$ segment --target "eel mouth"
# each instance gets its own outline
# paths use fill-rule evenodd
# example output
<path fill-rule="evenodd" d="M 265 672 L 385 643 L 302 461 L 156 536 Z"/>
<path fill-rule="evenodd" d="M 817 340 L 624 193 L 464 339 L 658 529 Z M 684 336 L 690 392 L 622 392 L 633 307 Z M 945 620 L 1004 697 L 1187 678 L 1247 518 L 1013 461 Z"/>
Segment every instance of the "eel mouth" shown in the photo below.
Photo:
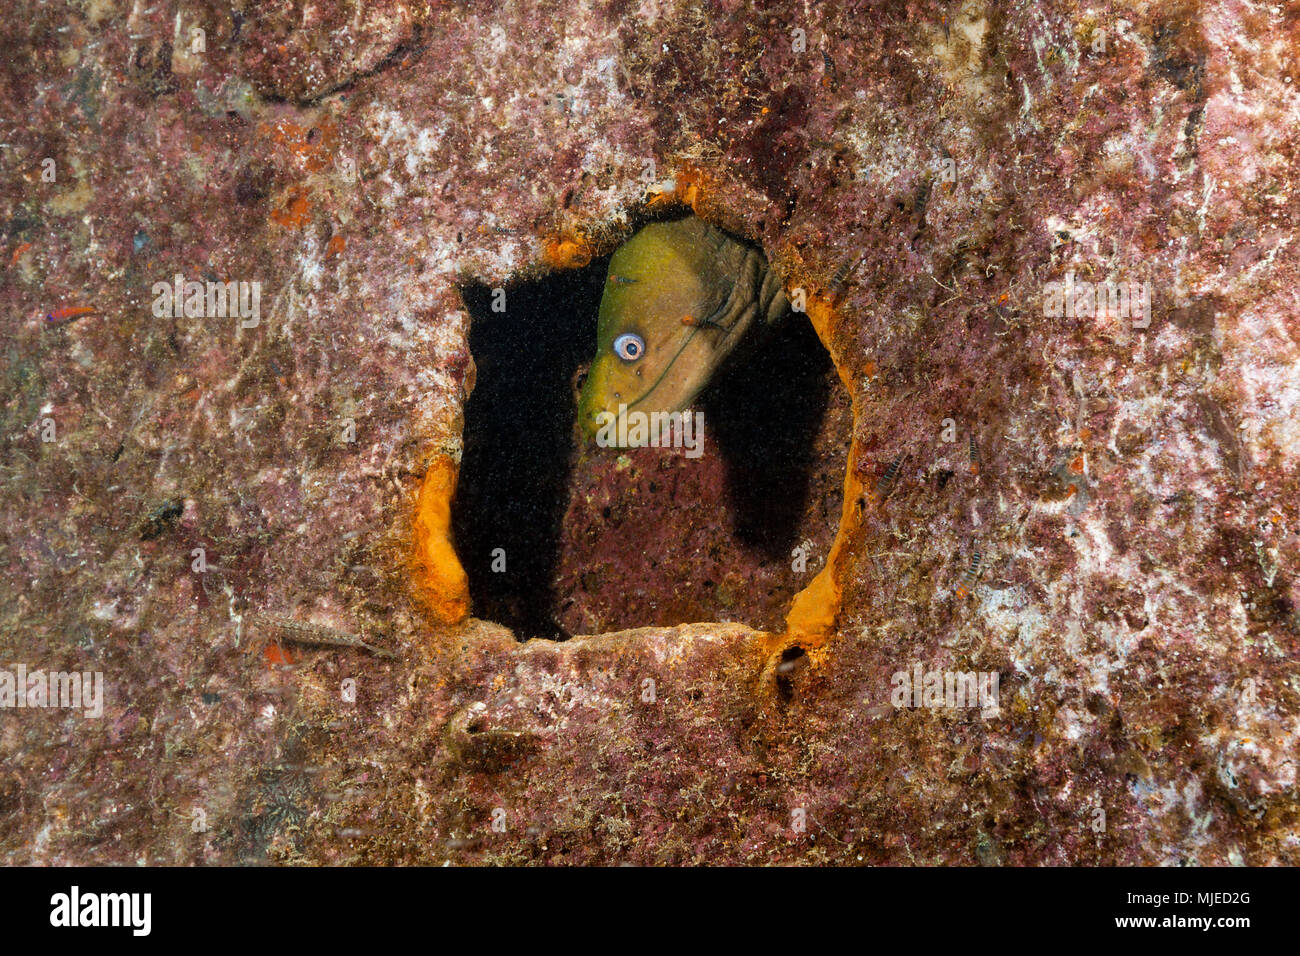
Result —
<path fill-rule="evenodd" d="M 579 414 L 580 424 L 584 437 L 589 440 L 594 439 L 600 427 L 597 420 L 602 413 L 606 413 L 617 416 L 619 405 L 625 405 L 629 412 L 635 410 L 653 396 L 676 366 L 681 357 L 700 330 L 694 327 L 683 340 L 676 353 L 665 366 L 653 383 L 635 399 L 625 402 L 620 399 L 607 399 L 588 412 Z M 683 411 L 694 400 L 701 388 L 697 386 L 681 401 L 673 403 L 671 407 L 655 410 L 672 412 Z"/>

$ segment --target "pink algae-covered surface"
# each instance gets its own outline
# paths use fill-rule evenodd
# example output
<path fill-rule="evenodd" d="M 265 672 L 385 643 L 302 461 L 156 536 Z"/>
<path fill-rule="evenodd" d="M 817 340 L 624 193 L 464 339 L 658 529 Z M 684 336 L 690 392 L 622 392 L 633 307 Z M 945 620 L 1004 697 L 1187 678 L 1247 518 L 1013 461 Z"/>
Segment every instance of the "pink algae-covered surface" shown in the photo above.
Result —
<path fill-rule="evenodd" d="M 1300 11 L 1241 2 L 682 4 L 176 2 L 18 3 L 1 24 L 0 411 L 0 666 L 104 673 L 102 717 L 55 709 L 0 709 L 0 859 L 9 863 L 1296 863 L 1300 577 L 1300 266 L 1297 259 Z M 544 275 L 557 238 L 611 251 L 652 199 L 692 180 L 700 214 L 764 247 L 789 286 L 838 291 L 829 348 L 850 391 L 835 398 L 844 430 L 813 444 L 814 486 L 838 489 L 851 436 L 865 488 L 906 454 L 886 494 L 845 538 L 839 614 L 825 642 L 801 652 L 746 626 L 777 626 L 701 599 L 697 622 L 667 627 L 604 586 L 671 594 L 677 581 L 607 548 L 592 587 L 620 632 L 525 644 L 489 620 L 435 626 L 413 597 L 407 562 L 412 502 L 430 460 L 461 454 L 464 403 L 475 379 L 460 283 L 513 288 Z M 893 675 L 915 667 L 999 675 L 998 710 L 893 706 Z M 1044 289 L 1070 272 L 1078 280 L 1151 283 L 1150 327 L 1113 315 L 1044 316 Z M 261 282 L 261 320 L 155 315 L 153 283 L 187 280 Z M 826 522 L 807 517 L 815 573 L 834 534 L 838 500 Z M 567 502 L 571 533 L 601 532 L 602 510 Z M 301 641 L 302 636 L 349 634 L 396 656 Z M 765 581 L 722 563 L 740 608 Z M 699 510 L 716 515 L 722 480 L 699 480 Z"/>

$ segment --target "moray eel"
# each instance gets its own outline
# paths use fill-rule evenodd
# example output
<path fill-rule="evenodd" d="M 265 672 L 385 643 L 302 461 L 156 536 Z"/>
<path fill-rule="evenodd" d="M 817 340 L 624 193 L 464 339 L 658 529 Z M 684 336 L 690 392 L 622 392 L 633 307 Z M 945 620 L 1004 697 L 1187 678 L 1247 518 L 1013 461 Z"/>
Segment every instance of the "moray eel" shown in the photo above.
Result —
<path fill-rule="evenodd" d="M 598 315 L 597 350 L 581 392 L 577 420 L 588 439 L 596 434 L 602 412 L 617 415 L 622 405 L 630 412 L 680 412 L 686 410 L 735 348 L 757 328 L 772 324 L 790 308 L 781 284 L 762 253 L 693 216 L 681 220 L 647 225 L 614 252 Z"/>

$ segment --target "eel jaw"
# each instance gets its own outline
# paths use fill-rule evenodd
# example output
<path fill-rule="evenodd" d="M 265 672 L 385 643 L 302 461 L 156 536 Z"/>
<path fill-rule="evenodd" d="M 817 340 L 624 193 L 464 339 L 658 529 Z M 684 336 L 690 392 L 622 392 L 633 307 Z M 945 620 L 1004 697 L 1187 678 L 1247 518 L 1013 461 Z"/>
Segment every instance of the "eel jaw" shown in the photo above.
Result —
<path fill-rule="evenodd" d="M 702 327 L 683 327 L 682 334 L 667 345 L 673 354 L 667 364 L 656 372 L 646 367 L 646 378 L 627 374 L 627 367 L 614 359 L 601 356 L 593 362 L 583 389 L 578 409 L 578 423 L 585 439 L 590 442 L 598 435 L 602 422 L 597 419 L 605 413 L 616 417 L 621 406 L 626 406 L 627 413 L 680 413 L 689 408 L 731 351 L 730 344 L 720 349 L 707 333 L 713 330 Z"/>

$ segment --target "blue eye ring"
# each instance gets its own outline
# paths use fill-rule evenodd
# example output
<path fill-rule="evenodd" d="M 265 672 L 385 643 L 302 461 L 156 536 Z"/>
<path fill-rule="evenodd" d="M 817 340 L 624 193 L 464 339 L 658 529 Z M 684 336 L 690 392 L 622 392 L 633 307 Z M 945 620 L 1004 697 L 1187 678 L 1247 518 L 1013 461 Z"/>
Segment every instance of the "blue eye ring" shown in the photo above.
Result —
<path fill-rule="evenodd" d="M 645 344 L 643 339 L 635 333 L 625 333 L 618 336 L 613 343 L 613 349 L 616 355 L 621 359 L 628 362 L 638 361 L 645 354 Z"/>

